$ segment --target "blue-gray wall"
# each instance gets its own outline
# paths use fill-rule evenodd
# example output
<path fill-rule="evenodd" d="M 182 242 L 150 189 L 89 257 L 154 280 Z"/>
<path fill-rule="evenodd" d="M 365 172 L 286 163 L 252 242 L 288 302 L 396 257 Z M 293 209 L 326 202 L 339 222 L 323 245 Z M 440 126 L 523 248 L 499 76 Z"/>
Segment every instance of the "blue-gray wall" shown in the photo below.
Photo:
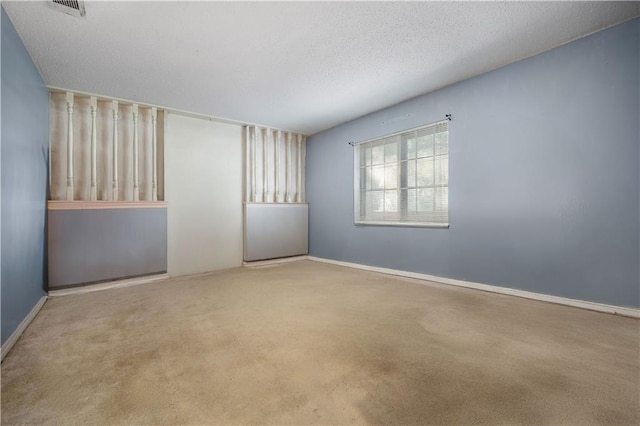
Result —
<path fill-rule="evenodd" d="M 49 210 L 48 215 L 48 268 L 49 272 L 48 283 L 50 289 L 74 285 L 167 272 L 167 208 L 128 208 Z"/>
<path fill-rule="evenodd" d="M 640 234 L 639 118 L 640 114 L 639 19 L 635 19 L 541 54 L 352 121 L 310 137 L 307 143 L 307 198 L 310 205 L 310 255 L 321 257 L 422 273 L 623 306 L 640 306 L 639 246 Z M 353 226 L 353 156 L 348 141 L 360 141 L 443 119 L 448 112 L 454 116 L 450 126 L 450 229 L 436 229 Z M 380 122 L 408 114 L 412 116 L 403 121 Z"/>
<path fill-rule="evenodd" d="M 45 295 L 45 217 L 47 174 L 48 131 L 49 119 L 48 90 L 3 8 L 1 12 L 1 144 L 0 150 L 1 164 L 1 339 L 3 344 L 41 297 Z"/>

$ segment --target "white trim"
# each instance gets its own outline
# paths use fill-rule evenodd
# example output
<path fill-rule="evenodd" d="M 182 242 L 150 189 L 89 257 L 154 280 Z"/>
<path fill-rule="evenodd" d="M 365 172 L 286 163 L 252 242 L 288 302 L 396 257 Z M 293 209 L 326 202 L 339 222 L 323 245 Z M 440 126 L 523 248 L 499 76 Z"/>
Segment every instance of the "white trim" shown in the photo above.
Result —
<path fill-rule="evenodd" d="M 355 220 L 354 224 L 358 226 L 383 226 L 406 227 L 436 228 L 450 228 L 449 223 L 422 222 L 398 221 L 377 221 Z"/>
<path fill-rule="evenodd" d="M 271 206 L 280 206 L 285 207 L 293 205 L 308 205 L 308 203 L 304 202 L 243 202 L 244 205 L 263 205 L 267 204 Z"/>
<path fill-rule="evenodd" d="M 166 208 L 167 206 L 166 202 L 162 201 L 81 201 L 48 200 L 47 205 L 47 210 L 79 210 L 102 209 L 114 209 L 137 208 Z"/>
<path fill-rule="evenodd" d="M 258 261 L 243 261 L 243 266 L 248 268 L 257 267 L 267 266 L 272 265 L 292 262 L 302 260 L 307 260 L 309 257 L 306 255 L 302 255 L 300 256 L 295 256 L 283 258 L 270 259 L 266 260 Z"/>
<path fill-rule="evenodd" d="M 333 264 L 341 266 L 370 271 L 391 275 L 417 279 L 424 281 L 430 281 L 443 284 L 508 295 L 535 300 L 574 307 L 600 312 L 619 315 L 634 318 L 640 318 L 640 308 L 624 307 L 604 304 L 538 293 L 497 286 L 429 275 L 398 270 L 365 265 L 311 256 L 307 256 L 308 260 Z"/>
<path fill-rule="evenodd" d="M 87 293 L 112 289 L 130 287 L 138 285 L 161 281 L 168 279 L 169 275 L 165 273 L 155 275 L 132 278 L 127 279 L 93 284 L 89 284 L 76 287 L 53 290 L 49 290 L 49 297 L 55 297 Z"/>
<path fill-rule="evenodd" d="M 14 331 L 4 344 L 2 344 L 1 349 L 0 360 L 4 360 L 5 357 L 10 351 L 23 333 L 39 312 L 47 300 L 47 296 L 43 296 L 35 305 Z"/>

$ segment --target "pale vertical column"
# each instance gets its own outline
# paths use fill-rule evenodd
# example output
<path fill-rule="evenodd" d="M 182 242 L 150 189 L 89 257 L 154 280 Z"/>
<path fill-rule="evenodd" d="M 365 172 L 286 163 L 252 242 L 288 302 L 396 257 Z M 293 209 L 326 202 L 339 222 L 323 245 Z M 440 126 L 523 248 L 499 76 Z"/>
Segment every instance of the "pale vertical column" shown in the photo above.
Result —
<path fill-rule="evenodd" d="M 300 168 L 300 202 L 306 202 L 306 184 L 305 179 L 306 175 L 305 171 L 306 163 L 306 136 L 301 135 L 301 152 L 300 157 L 301 155 Z"/>
<path fill-rule="evenodd" d="M 267 202 L 267 188 L 268 184 L 267 165 L 268 156 L 267 138 L 268 136 L 267 129 L 261 129 L 260 132 L 261 132 L 263 149 L 262 155 L 263 163 L 263 171 L 262 200 L 263 202 Z"/>
<path fill-rule="evenodd" d="M 52 156 L 52 138 L 50 134 L 49 138 L 48 151 L 48 186 L 47 191 L 49 200 L 54 200 L 53 192 L 53 179 Z M 52 101 L 52 94 L 49 90 L 48 96 L 49 102 L 50 113 L 51 115 Z"/>
<path fill-rule="evenodd" d="M 287 132 L 285 139 L 285 179 L 284 202 L 290 202 L 289 191 L 289 174 L 290 162 L 290 145 L 291 133 Z"/>
<path fill-rule="evenodd" d="M 252 164 L 251 157 L 250 126 L 244 126 L 245 136 L 245 166 L 244 170 L 245 188 L 245 195 L 244 202 L 250 202 L 252 201 L 251 197 L 252 193 L 251 182 L 251 168 Z"/>
<path fill-rule="evenodd" d="M 250 164 L 249 136 L 248 126 L 244 126 L 243 129 L 244 151 L 244 155 L 243 166 L 244 164 L 243 173 L 243 182 L 244 186 L 243 193 L 243 202 L 249 202 L 250 200 L 249 190 L 250 190 L 249 184 Z"/>
<path fill-rule="evenodd" d="M 97 126 L 96 122 L 97 108 L 97 97 L 90 97 L 91 123 L 91 175 L 90 198 L 91 201 L 97 201 Z"/>
<path fill-rule="evenodd" d="M 151 110 L 152 126 L 152 201 L 157 201 L 158 198 L 157 193 L 157 132 L 156 128 L 157 124 L 157 108 L 152 106 Z"/>
<path fill-rule="evenodd" d="M 112 170 L 113 174 L 112 193 L 112 200 L 117 202 L 119 198 L 118 175 L 118 101 L 112 101 L 113 123 L 113 147 Z"/>
<path fill-rule="evenodd" d="M 66 100 L 68 120 L 67 123 L 67 175 L 66 198 L 68 200 L 74 200 L 74 195 L 73 152 L 74 148 L 73 145 L 74 141 L 73 126 L 74 98 L 74 94 L 70 92 L 66 92 Z"/>
<path fill-rule="evenodd" d="M 257 144 L 256 127 L 251 128 L 253 131 L 251 140 L 252 142 L 252 166 L 251 170 L 252 176 L 252 201 L 256 203 L 257 197 L 257 179 L 256 175 L 257 165 L 257 157 L 256 152 L 257 148 Z"/>
<path fill-rule="evenodd" d="M 133 201 L 139 201 L 139 161 L 138 126 L 138 113 L 139 109 L 137 104 L 132 104 L 133 122 Z"/>
<path fill-rule="evenodd" d="M 301 186 L 302 177 L 301 170 L 301 135 L 297 134 L 296 136 L 297 146 L 297 163 L 296 170 L 297 174 L 296 185 L 296 202 L 300 203 L 302 195 Z"/>
<path fill-rule="evenodd" d="M 274 183 L 274 202 L 279 202 L 280 195 L 279 186 L 279 173 L 280 151 L 280 145 L 282 134 L 282 130 L 277 130 L 275 139 L 274 160 L 274 174 L 275 178 Z"/>

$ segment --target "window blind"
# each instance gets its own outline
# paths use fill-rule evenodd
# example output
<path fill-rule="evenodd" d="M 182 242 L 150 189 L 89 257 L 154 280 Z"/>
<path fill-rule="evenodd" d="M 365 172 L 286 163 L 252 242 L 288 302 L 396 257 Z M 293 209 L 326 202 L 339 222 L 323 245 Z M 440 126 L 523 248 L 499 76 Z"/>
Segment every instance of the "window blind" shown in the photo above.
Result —
<path fill-rule="evenodd" d="M 442 121 L 399 133 L 389 135 L 355 145 L 354 162 L 354 190 L 355 222 L 359 224 L 372 224 L 418 226 L 448 226 L 448 121 Z"/>

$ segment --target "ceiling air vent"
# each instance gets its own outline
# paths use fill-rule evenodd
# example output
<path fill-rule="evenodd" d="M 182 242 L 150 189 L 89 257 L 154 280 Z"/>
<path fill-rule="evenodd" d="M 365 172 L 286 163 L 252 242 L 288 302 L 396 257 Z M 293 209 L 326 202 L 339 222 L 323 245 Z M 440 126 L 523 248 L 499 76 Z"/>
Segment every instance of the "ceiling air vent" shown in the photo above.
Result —
<path fill-rule="evenodd" d="M 84 1 L 80 0 L 52 0 L 51 5 L 56 9 L 65 13 L 73 16 L 84 17 L 86 13 L 84 5 Z"/>

